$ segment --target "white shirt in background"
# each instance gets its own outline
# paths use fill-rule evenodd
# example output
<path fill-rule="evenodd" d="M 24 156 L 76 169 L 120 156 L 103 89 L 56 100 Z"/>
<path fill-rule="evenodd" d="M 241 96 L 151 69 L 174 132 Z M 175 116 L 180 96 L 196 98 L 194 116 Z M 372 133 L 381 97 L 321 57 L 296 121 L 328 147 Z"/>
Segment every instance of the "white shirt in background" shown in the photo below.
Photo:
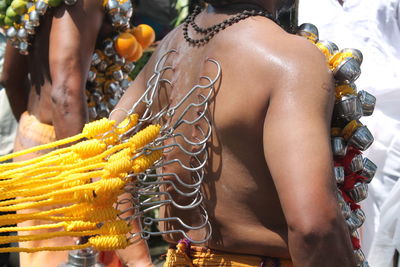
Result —
<path fill-rule="evenodd" d="M 299 15 L 299 24 L 307 22 L 317 25 L 320 33 L 320 39 L 332 41 L 342 48 L 356 48 L 362 51 L 364 55 L 364 61 L 361 67 L 363 75 L 355 82 L 359 90 L 366 90 L 377 97 L 377 105 L 373 115 L 362 119 L 374 135 L 375 141 L 369 150 L 364 154 L 379 166 L 376 175 L 369 187 L 369 197 L 361 204 L 367 217 L 362 230 L 362 240 L 364 253 L 368 254 L 374 235 L 378 228 L 380 211 L 384 202 L 400 176 L 400 93 L 400 0 L 345 0 L 342 7 L 337 0 L 300 0 Z M 376 267 L 386 267 L 386 265 L 370 265 Z"/>
<path fill-rule="evenodd" d="M 11 111 L 7 96 L 4 88 L 0 84 L 0 156 L 5 155 L 12 152 L 17 128 L 17 123 Z M 0 33 L 0 73 L 1 75 L 4 60 L 4 56 L 6 43 L 6 39 L 2 33 Z"/>

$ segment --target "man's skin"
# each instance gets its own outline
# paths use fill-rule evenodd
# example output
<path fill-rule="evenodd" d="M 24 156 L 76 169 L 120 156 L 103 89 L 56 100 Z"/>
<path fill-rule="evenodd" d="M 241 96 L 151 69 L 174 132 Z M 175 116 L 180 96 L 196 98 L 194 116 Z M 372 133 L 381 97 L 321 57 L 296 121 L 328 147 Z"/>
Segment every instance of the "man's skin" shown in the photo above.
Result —
<path fill-rule="evenodd" d="M 86 79 L 90 67 L 91 59 L 97 39 L 102 40 L 101 36 L 109 33 L 109 25 L 104 24 L 105 12 L 102 6 L 102 1 L 94 0 L 78 0 L 76 4 L 72 6 L 61 5 L 60 7 L 48 10 L 46 14 L 41 20 L 41 24 L 38 28 L 28 57 L 22 56 L 8 43 L 5 59 L 2 81 L 6 88 L 15 117 L 19 119 L 23 112 L 27 111 L 42 123 L 54 126 L 57 140 L 80 133 L 84 125 L 88 120 L 85 92 Z M 61 252 L 41 252 L 30 254 L 20 253 L 20 267 L 46 266 L 52 267 L 67 261 L 67 251 Z M 148 247 L 142 242 L 135 246 L 140 248 L 131 247 L 122 252 L 121 260 L 130 266 L 144 266 L 151 265 L 151 260 L 148 255 Z M 36 247 L 62 245 L 75 245 L 75 240 L 71 238 L 64 238 L 57 241 L 52 240 L 21 243 L 21 247 L 31 246 Z M 135 249 L 141 260 L 135 260 L 128 256 L 131 249 Z M 31 221 L 19 225 L 30 225 L 36 223 Z M 33 140 L 30 146 L 41 145 Z M 32 156 L 28 155 L 17 160 L 23 160 Z"/>
<path fill-rule="evenodd" d="M 233 25 L 220 32 L 206 45 L 198 47 L 190 46 L 183 38 L 182 27 L 178 27 L 163 40 L 153 56 L 123 97 L 117 108 L 129 109 L 143 92 L 158 60 L 167 50 L 174 49 L 178 51 L 169 56 L 165 65 L 171 65 L 174 70 L 165 72 L 163 78 L 173 81 L 171 87 L 161 85 L 161 95 L 156 102 L 156 106 L 174 105 L 193 85 L 201 83 L 200 76 L 216 77 L 216 67 L 206 59 L 215 59 L 222 65 L 222 75 L 215 88 L 215 96 L 211 101 L 209 110 L 213 126 L 213 134 L 208 144 L 210 160 L 206 166 L 206 175 L 204 186 L 205 206 L 210 216 L 213 232 L 210 240 L 205 245 L 212 249 L 232 253 L 291 258 L 296 267 L 355 267 L 348 229 L 337 203 L 336 188 L 332 172 L 333 166 L 330 144 L 330 122 L 334 100 L 332 76 L 326 65 L 325 57 L 313 44 L 301 37 L 286 33 L 272 21 L 263 17 L 251 17 Z M 224 7 L 217 9 L 210 6 L 196 17 L 196 23 L 203 28 L 219 23 L 242 9 L 234 10 Z M 161 215 L 178 216 L 192 225 L 199 225 L 202 219 L 195 213 L 187 210 L 183 212 L 169 207 L 161 211 Z M 274 13 L 279 4 L 279 0 L 247 0 L 240 3 L 256 4 Z M 188 174 L 176 165 L 167 165 L 162 171 L 176 173 L 186 179 Z M 186 158 L 178 150 L 165 154 L 165 159 Z M 172 187 L 167 189 L 178 203 L 183 203 L 186 199 L 174 193 Z M 174 235 L 164 237 L 171 244 L 176 244 L 182 236 Z M 198 240 L 203 238 L 205 233 L 188 231 L 189 236 Z M 189 27 L 189 37 L 202 38 Z M 123 119 L 123 112 L 116 112 L 114 118 L 119 121 Z M 192 129 L 181 129 L 189 137 Z M 162 229 L 174 227 L 174 225 L 161 225 Z"/>

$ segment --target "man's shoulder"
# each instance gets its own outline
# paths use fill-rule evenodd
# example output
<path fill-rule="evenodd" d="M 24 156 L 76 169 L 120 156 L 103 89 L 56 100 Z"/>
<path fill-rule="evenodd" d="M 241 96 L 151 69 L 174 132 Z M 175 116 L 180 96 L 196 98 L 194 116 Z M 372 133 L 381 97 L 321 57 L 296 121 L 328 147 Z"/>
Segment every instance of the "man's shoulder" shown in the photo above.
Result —
<path fill-rule="evenodd" d="M 249 65 L 255 70 L 265 77 L 274 77 L 275 80 L 293 80 L 294 77 L 311 77 L 321 75 L 329 78 L 329 73 L 325 57 L 314 44 L 302 37 L 292 34 L 286 32 L 272 21 L 268 21 L 257 18 L 247 23 L 247 25 L 243 24 L 236 34 L 242 37 L 235 39 L 236 41 L 234 48 L 235 57 L 240 59 L 244 64 Z"/>
<path fill-rule="evenodd" d="M 265 23 L 253 23 L 251 29 L 246 36 L 246 40 L 242 44 L 245 48 L 247 53 L 262 63 L 271 65 L 274 67 L 280 67 L 284 68 L 293 67 L 297 67 L 301 70 L 305 66 L 326 66 L 326 61 L 324 56 L 314 44 L 302 37 L 292 34 L 287 33 L 277 25 L 273 25 L 263 22 Z M 266 58 L 271 60 L 262 60 Z"/>

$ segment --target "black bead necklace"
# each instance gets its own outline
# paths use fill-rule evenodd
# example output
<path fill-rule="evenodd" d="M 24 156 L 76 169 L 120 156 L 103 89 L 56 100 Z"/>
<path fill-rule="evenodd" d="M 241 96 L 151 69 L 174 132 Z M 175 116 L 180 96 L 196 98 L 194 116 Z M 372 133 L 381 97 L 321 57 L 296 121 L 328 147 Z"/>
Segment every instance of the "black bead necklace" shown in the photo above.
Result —
<path fill-rule="evenodd" d="M 225 28 L 234 24 L 249 17 L 256 16 L 263 16 L 272 20 L 275 21 L 272 15 L 268 11 L 264 10 L 244 10 L 229 18 L 220 23 L 214 25 L 207 28 L 203 28 L 199 26 L 195 23 L 195 19 L 197 15 L 201 12 L 201 7 L 197 6 L 192 14 L 189 15 L 185 21 L 183 27 L 183 34 L 186 41 L 193 45 L 199 46 L 207 43 L 220 31 L 225 29 Z M 188 29 L 189 25 L 199 34 L 206 35 L 202 38 L 196 39 L 189 37 L 188 33 Z"/>

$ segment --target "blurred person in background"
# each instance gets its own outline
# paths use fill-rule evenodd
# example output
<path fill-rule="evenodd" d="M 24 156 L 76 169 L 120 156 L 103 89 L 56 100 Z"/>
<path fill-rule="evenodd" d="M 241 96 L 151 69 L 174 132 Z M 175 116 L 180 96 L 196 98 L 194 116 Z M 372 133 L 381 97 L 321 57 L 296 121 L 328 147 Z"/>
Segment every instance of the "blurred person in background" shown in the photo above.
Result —
<path fill-rule="evenodd" d="M 378 165 L 378 170 L 369 187 L 369 196 L 362 204 L 366 215 L 366 219 L 361 233 L 364 252 L 367 254 L 379 225 L 380 212 L 383 204 L 400 176 L 399 168 L 400 162 L 400 114 L 399 110 L 400 90 L 400 0 L 300 0 L 299 23 L 311 22 L 320 29 L 320 40 L 330 40 L 342 48 L 351 47 L 360 49 L 364 55 L 364 60 L 361 66 L 363 73 L 357 83 L 358 90 L 366 90 L 377 97 L 377 105 L 373 116 L 363 119 L 375 137 L 375 141 L 371 147 L 365 155 Z M 378 267 L 390 266 L 388 265 L 374 265 Z"/>
<path fill-rule="evenodd" d="M 0 156 L 2 156 L 10 153 L 13 151 L 14 141 L 16 133 L 17 127 L 17 122 L 12 112 L 7 96 L 4 86 L 0 83 Z M 3 33 L 0 31 L 0 74 L 2 71 L 4 60 L 4 56 L 6 44 L 6 39 Z"/>
<path fill-rule="evenodd" d="M 10 153 L 13 151 L 14 141 L 18 125 L 16 120 L 11 110 L 6 92 L 3 85 L 0 83 L 0 156 L 2 156 Z M 0 32 L 0 73 L 2 72 L 6 43 L 6 39 L 3 33 L 4 32 Z M 9 253 L 0 253 L 0 267 L 4 267 L 9 266 Z M 8 245 L 4 244 L 0 246 L 1 247 Z M 6 233 L 1 233 L 0 235 L 8 234 Z"/>
<path fill-rule="evenodd" d="M 175 23 L 178 16 L 181 11 L 180 8 L 182 8 L 188 4 L 188 0 L 138 0 L 136 12 L 134 18 L 134 24 L 148 24 L 155 30 L 156 34 L 156 40 L 160 40 L 167 34 L 176 26 Z"/>

